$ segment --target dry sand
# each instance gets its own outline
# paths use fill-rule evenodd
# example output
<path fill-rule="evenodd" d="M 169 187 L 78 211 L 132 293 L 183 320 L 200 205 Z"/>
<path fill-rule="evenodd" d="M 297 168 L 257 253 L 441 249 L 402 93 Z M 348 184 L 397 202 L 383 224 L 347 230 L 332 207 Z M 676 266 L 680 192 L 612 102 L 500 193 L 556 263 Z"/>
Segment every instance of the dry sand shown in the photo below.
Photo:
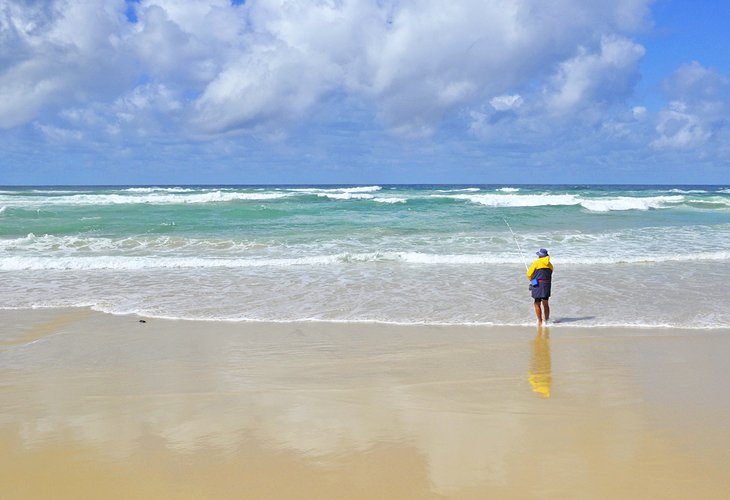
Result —
<path fill-rule="evenodd" d="M 65 310 L 0 311 L 0 482 L 3 498 L 683 498 L 726 498 L 730 476 L 730 392 L 727 388 L 729 331 L 582 329 L 558 325 L 547 329 L 407 326 L 307 323 L 258 324 L 176 321 L 107 315 L 83 309 Z"/>

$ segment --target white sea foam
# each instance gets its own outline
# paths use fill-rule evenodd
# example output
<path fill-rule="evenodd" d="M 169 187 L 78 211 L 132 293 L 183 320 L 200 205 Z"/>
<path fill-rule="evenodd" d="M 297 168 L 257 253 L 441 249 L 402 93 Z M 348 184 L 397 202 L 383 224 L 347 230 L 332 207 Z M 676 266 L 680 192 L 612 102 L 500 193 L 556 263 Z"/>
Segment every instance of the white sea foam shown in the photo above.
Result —
<path fill-rule="evenodd" d="M 407 202 L 407 198 L 399 197 L 387 197 L 389 198 L 381 197 L 374 197 L 373 201 L 381 203 L 393 204 L 398 203 L 405 203 Z"/>
<path fill-rule="evenodd" d="M 313 196 L 341 201 L 356 200 L 371 200 L 382 203 L 403 203 L 410 199 L 446 198 L 469 201 L 476 204 L 496 208 L 558 206 L 581 206 L 591 212 L 661 209 L 687 204 L 695 206 L 710 205 L 730 206 L 730 199 L 722 195 L 707 197 L 699 190 L 673 190 L 676 194 L 660 196 L 638 196 L 588 197 L 578 194 L 540 193 L 522 192 L 521 188 L 502 187 L 491 193 L 480 192 L 480 188 L 466 188 L 410 193 L 406 196 L 375 196 L 382 186 L 369 186 L 328 188 L 277 188 L 249 190 L 230 189 L 226 188 L 196 189 L 181 187 L 141 187 L 127 188 L 115 193 L 107 190 L 98 192 L 86 191 L 38 191 L 50 195 L 45 197 L 27 195 L 22 192 L 13 192 L 13 196 L 2 196 L 1 202 L 5 207 L 38 208 L 50 206 L 91 206 L 137 204 L 159 205 L 220 203 L 240 201 L 273 201 L 285 198 L 301 196 Z M 730 193 L 730 189 L 720 191 Z"/>
<path fill-rule="evenodd" d="M 140 204 L 162 205 L 167 204 L 196 204 L 241 201 L 255 201 L 272 200 L 289 197 L 291 193 L 278 192 L 270 193 L 226 191 L 217 190 L 208 192 L 196 193 L 185 193 L 179 194 L 168 192 L 135 193 L 134 195 L 112 194 L 79 194 L 46 198 L 28 197 L 8 200 L 8 204 L 21 207 L 35 207 L 61 205 L 68 206 L 79 205 L 77 206 L 90 205 L 98 206 L 107 205 Z"/>
<path fill-rule="evenodd" d="M 254 248 L 259 248 L 263 245 L 254 242 L 218 239 L 205 239 L 164 236 L 153 237 L 145 236 L 133 236 L 117 239 L 101 237 L 94 237 L 71 235 L 64 236 L 46 235 L 37 236 L 30 232 L 26 237 L 11 239 L 0 239 L 0 251 L 11 253 L 22 252 L 36 254 L 42 254 L 50 257 L 52 253 L 58 256 L 67 256 L 79 254 L 100 254 L 149 253 L 161 254 L 175 252 L 186 252 L 196 255 L 207 255 L 224 252 L 232 253 L 248 251 Z"/>
<path fill-rule="evenodd" d="M 230 323 L 267 323 L 282 324 L 305 323 L 340 324 L 353 325 L 374 324 L 405 326 L 418 326 L 515 327 L 534 327 L 534 321 L 530 319 L 500 319 L 496 320 L 476 319 L 469 319 L 461 317 L 435 319 L 408 317 L 400 319 L 385 317 L 380 318 L 376 317 L 335 318 L 302 314 L 285 317 L 273 317 L 248 315 L 239 311 L 235 313 L 211 313 L 205 314 L 190 312 L 163 310 L 157 310 L 140 304 L 123 306 L 116 304 L 83 300 L 57 300 L 17 306 L 0 304 L 0 310 L 14 310 L 68 308 L 87 308 L 107 314 L 124 316 L 133 315 L 162 320 L 217 322 Z M 677 324 L 659 319 L 653 320 L 627 320 L 561 317 L 555 314 L 556 318 L 550 325 L 557 330 L 576 328 L 586 329 L 609 328 L 646 330 L 647 334 L 656 335 L 656 329 L 671 330 L 677 329 L 700 331 L 726 329 L 730 326 L 723 321 L 710 319 Z M 633 335 L 641 335 L 637 331 Z"/>
<path fill-rule="evenodd" d="M 579 205 L 590 211 L 601 212 L 666 208 L 682 203 L 687 199 L 683 196 L 622 197 L 588 198 L 570 194 L 456 194 L 447 197 L 451 198 L 466 200 L 490 207 L 530 207 L 553 206 L 572 206 Z"/>
<path fill-rule="evenodd" d="M 411 268 L 402 268 L 406 273 L 383 277 L 388 286 L 382 286 L 382 276 L 357 272 L 346 276 L 359 278 L 344 288 L 331 281 L 337 274 L 325 272 L 309 273 L 306 280 L 295 279 L 301 274 L 296 270 L 272 273 L 268 271 L 238 272 L 207 270 L 203 273 L 182 270 L 76 271 L 59 282 L 53 278 L 64 275 L 62 271 L 45 271 L 18 275 L 18 280 L 7 283 L 12 291 L 0 292 L 0 309 L 13 309 L 49 307 L 87 307 L 115 314 L 135 314 L 158 318 L 219 321 L 365 323 L 441 325 L 500 325 L 529 326 L 534 323 L 524 306 L 529 297 L 526 288 L 513 269 L 501 272 L 493 267 L 481 274 L 475 270 L 460 271 L 449 268 L 437 273 L 426 271 L 414 275 Z M 634 286 L 647 280 L 635 267 L 598 276 L 599 291 L 633 290 L 633 292 L 585 294 L 583 273 L 570 273 L 563 266 L 555 291 L 555 328 L 586 327 L 688 328 L 705 329 L 730 327 L 730 316 L 721 310 L 716 311 L 708 301 L 698 302 L 697 285 L 684 286 L 681 299 L 673 297 L 674 289 L 665 285 Z M 206 282 L 220 282 L 227 293 L 201 294 L 196 284 L 203 274 Z M 46 296 L 37 294 L 38 286 L 30 288 L 23 286 L 29 275 L 49 277 Z M 657 294 L 665 307 L 646 307 Z M 288 280 L 285 288 L 278 285 L 278 280 Z M 611 315 L 613 310 L 622 310 L 621 316 Z M 714 287 L 722 278 L 717 278 L 709 285 Z M 700 269 L 709 269 L 715 265 L 708 264 Z"/>
<path fill-rule="evenodd" d="M 675 189 L 671 189 L 667 192 L 683 194 L 703 194 L 709 192 L 705 190 L 700 190 L 692 189 L 688 190 L 673 188 Z"/>
<path fill-rule="evenodd" d="M 447 197 L 454 199 L 466 200 L 475 203 L 491 207 L 526 207 L 580 205 L 581 199 L 574 195 L 530 194 L 521 195 L 515 194 L 455 194 Z"/>
<path fill-rule="evenodd" d="M 692 206 L 715 205 L 730 206 L 730 198 L 722 196 L 710 196 L 702 198 L 689 198 L 684 202 Z"/>
<path fill-rule="evenodd" d="M 371 194 L 382 190 L 382 186 L 360 186 L 358 187 L 317 188 L 289 188 L 285 191 L 291 195 L 299 195 L 316 196 L 320 198 L 324 198 L 336 200 L 374 200 L 375 196 Z M 378 199 L 374 201 L 382 201 L 382 199 Z"/>
<path fill-rule="evenodd" d="M 522 263 L 521 258 L 510 253 L 496 254 L 433 254 L 418 252 L 372 252 L 370 253 L 344 253 L 329 255 L 318 255 L 295 258 L 216 258 L 189 256 L 152 256 L 148 255 L 132 256 L 107 255 L 95 256 L 16 256 L 0 257 L 0 270 L 5 271 L 30 270 L 88 270 L 103 269 L 126 270 L 153 269 L 200 269 L 223 268 L 258 268 L 265 267 L 282 268 L 298 266 L 325 266 L 360 263 L 385 262 L 399 262 L 417 265 L 513 265 Z M 718 251 L 677 254 L 652 254 L 633 256 L 561 256 L 559 263 L 563 266 L 576 265 L 645 264 L 669 262 L 712 261 L 727 261 L 730 257 L 730 251 Z"/>
<path fill-rule="evenodd" d="M 609 265 L 616 264 L 632 264 L 672 262 L 713 261 L 725 261 L 730 260 L 730 251 L 702 251 L 704 252 L 684 253 L 659 253 L 648 255 L 637 255 L 633 256 L 629 255 L 598 257 L 566 257 L 560 261 L 566 264 L 590 265 L 603 264 Z"/>
<path fill-rule="evenodd" d="M 381 186 L 374 185 L 375 186 L 336 187 L 338 188 L 318 188 L 314 187 L 310 188 L 288 188 L 287 191 L 310 194 L 331 193 L 337 194 L 338 193 L 370 193 L 382 190 Z"/>
<path fill-rule="evenodd" d="M 51 195 L 68 194 L 75 194 L 79 193 L 88 192 L 88 190 L 82 189 L 69 190 L 49 189 L 34 189 L 29 192 L 36 194 L 47 194 Z M 15 192 L 16 195 L 21 193 Z"/>
<path fill-rule="evenodd" d="M 272 267 L 286 267 L 300 265 L 321 265 L 330 264 L 338 260 L 336 256 L 329 256 L 287 259 L 225 259 L 190 257 L 117 256 L 79 257 L 0 257 L 0 270 L 99 270 L 103 269 L 122 270 L 161 269 L 193 269 Z"/>
<path fill-rule="evenodd" d="M 376 192 L 382 190 L 382 187 L 376 185 L 374 186 L 352 187 L 343 189 L 344 192 L 355 193 L 372 192 Z"/>
<path fill-rule="evenodd" d="M 4 206 L 0 207 L 0 214 L 3 214 L 7 208 L 7 206 Z"/>
<path fill-rule="evenodd" d="M 623 211 L 628 210 L 644 210 L 666 208 L 681 203 L 686 200 L 684 196 L 659 196 L 655 197 L 622 197 L 602 198 L 582 199 L 579 204 L 588 210 L 596 212 Z"/>
<path fill-rule="evenodd" d="M 157 192 L 168 193 L 183 193 L 201 191 L 201 189 L 197 189 L 178 187 L 133 187 L 122 190 L 125 192 L 136 193 L 153 193 Z M 208 189 L 202 189 L 202 191 L 211 191 Z"/>
<path fill-rule="evenodd" d="M 321 193 L 315 193 L 318 197 L 331 199 L 336 200 L 367 200 L 374 199 L 373 195 L 365 193 L 353 192 L 343 192 L 339 193 L 333 192 L 323 192 Z"/>
<path fill-rule="evenodd" d="M 33 189 L 31 190 L 0 190 L 0 196 L 10 200 L 17 199 L 25 199 L 29 194 L 36 195 L 45 195 L 52 196 L 63 195 L 80 194 L 90 192 L 81 189 L 75 190 L 61 190 L 39 189 Z M 34 196 L 31 198 L 38 200 L 40 196 Z"/>
<path fill-rule="evenodd" d="M 118 270 L 162 269 L 193 269 L 273 267 L 282 268 L 296 266 L 314 266 L 331 265 L 337 263 L 377 260 L 378 256 L 370 255 L 360 255 L 340 254 L 294 258 L 282 258 L 278 259 L 264 258 L 256 259 L 234 258 L 209 258 L 190 256 L 185 257 L 165 256 L 123 256 L 113 255 L 91 256 L 22 256 L 0 257 L 0 270 L 6 271 L 17 270 L 99 270 L 103 269 Z"/>
<path fill-rule="evenodd" d="M 296 258 L 304 256 L 366 253 L 375 247 L 382 252 L 405 252 L 417 251 L 423 254 L 468 256 L 463 262 L 472 262 L 476 254 L 480 262 L 510 262 L 517 255 L 513 240 L 505 226 L 498 231 L 475 234 L 471 232 L 447 234 L 397 234 L 387 229 L 375 230 L 363 239 L 348 235 L 334 236 L 325 241 L 312 241 L 286 242 L 275 237 L 264 239 L 230 233 L 198 237 L 186 236 L 182 234 L 147 234 L 123 236 L 114 238 L 87 234 L 55 235 L 36 235 L 32 233 L 16 238 L 0 238 L 0 254 L 27 256 L 99 256 L 110 255 L 198 257 L 207 258 Z M 610 244 L 616 262 L 626 262 L 645 255 L 667 255 L 667 249 L 691 249 L 690 253 L 709 252 L 730 247 L 730 224 L 689 226 L 647 227 L 606 232 L 554 231 L 529 231 L 518 235 L 524 249 L 546 247 L 551 249 L 563 259 L 596 255 L 603 252 L 606 244 Z M 445 263 L 457 262 L 453 260 L 440 260 Z M 172 228 L 172 222 L 161 223 Z M 511 257 L 502 260 L 503 254 Z"/>
<path fill-rule="evenodd" d="M 558 259 L 559 265 L 631 264 L 673 262 L 706 261 L 724 261 L 730 259 L 730 251 L 716 251 L 714 252 L 679 253 L 672 253 L 637 255 L 589 256 L 591 257 L 564 255 Z M 369 260 L 396 260 L 409 263 L 420 264 L 511 264 L 522 263 L 521 259 L 512 253 L 488 254 L 464 254 L 460 255 L 448 254 L 432 254 L 416 252 L 386 252 L 374 254 L 361 254 L 357 258 Z"/>

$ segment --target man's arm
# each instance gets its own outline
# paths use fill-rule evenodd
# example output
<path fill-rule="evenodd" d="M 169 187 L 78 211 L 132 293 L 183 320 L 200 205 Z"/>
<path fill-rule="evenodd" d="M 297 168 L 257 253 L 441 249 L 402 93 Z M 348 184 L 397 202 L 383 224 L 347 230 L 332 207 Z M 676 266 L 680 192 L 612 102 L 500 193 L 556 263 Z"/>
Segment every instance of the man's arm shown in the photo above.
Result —
<path fill-rule="evenodd" d="M 527 271 L 527 277 L 528 279 L 532 279 L 532 276 L 535 271 L 537 261 L 533 262 L 529 269 Z"/>

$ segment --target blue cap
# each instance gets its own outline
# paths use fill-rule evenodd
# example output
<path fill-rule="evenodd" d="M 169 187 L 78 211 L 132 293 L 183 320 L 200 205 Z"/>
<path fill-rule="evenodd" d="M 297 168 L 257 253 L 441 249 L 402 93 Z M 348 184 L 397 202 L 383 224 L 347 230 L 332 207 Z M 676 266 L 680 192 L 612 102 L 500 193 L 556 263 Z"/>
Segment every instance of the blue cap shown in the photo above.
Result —
<path fill-rule="evenodd" d="M 536 251 L 536 255 L 540 257 L 544 257 L 548 255 L 548 253 L 547 249 L 541 248 L 537 253 Z"/>

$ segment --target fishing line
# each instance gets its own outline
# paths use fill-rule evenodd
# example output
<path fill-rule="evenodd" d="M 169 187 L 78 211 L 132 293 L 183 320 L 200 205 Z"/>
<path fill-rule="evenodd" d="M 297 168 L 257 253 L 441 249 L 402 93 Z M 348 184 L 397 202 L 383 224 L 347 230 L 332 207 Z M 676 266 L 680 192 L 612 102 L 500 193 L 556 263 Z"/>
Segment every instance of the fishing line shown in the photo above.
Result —
<path fill-rule="evenodd" d="M 505 218 L 504 217 L 502 218 L 505 223 L 510 231 L 517 246 L 523 261 L 524 267 L 525 265 L 526 270 L 529 270 L 527 265 L 525 259 L 523 252 L 514 232 L 509 224 Z"/>

